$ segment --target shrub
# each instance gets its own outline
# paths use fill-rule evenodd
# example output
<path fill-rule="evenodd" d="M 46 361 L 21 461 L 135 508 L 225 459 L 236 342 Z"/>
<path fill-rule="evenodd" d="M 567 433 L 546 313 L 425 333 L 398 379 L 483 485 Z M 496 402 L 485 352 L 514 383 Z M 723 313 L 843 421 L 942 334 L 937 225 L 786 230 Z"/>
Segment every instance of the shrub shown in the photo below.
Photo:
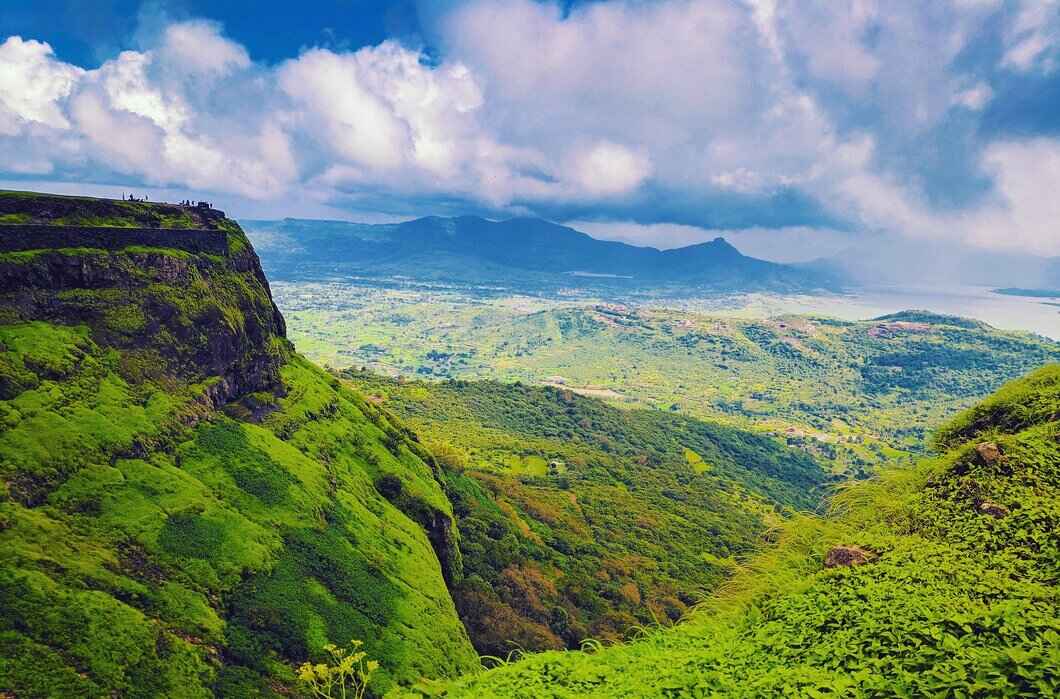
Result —
<path fill-rule="evenodd" d="M 349 650 L 328 643 L 324 648 L 330 657 L 330 663 L 304 663 L 298 669 L 298 678 L 315 696 L 324 699 L 364 699 L 371 676 L 379 666 L 377 661 L 367 659 L 366 652 L 359 650 L 364 642 L 352 639 Z"/>

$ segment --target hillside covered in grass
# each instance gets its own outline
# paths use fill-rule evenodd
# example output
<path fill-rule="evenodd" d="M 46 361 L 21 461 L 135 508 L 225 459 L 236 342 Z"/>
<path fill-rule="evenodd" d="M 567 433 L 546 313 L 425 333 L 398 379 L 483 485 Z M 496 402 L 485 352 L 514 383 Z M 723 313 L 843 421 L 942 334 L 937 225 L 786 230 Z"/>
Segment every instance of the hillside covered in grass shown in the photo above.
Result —
<path fill-rule="evenodd" d="M 476 648 L 483 654 L 504 657 L 513 651 L 576 648 L 587 638 L 623 640 L 638 626 L 677 619 L 729 576 L 737 559 L 757 545 L 764 530 L 792 511 L 819 507 L 830 477 L 814 459 L 761 435 L 659 411 L 619 409 L 568 390 L 484 382 L 399 382 L 360 372 L 343 374 L 371 401 L 381 404 L 411 426 L 441 462 L 458 523 L 465 578 L 453 587 L 453 595 Z"/>
<path fill-rule="evenodd" d="M 323 658 L 323 645 L 359 639 L 382 667 L 372 681 L 378 691 L 428 675 L 455 675 L 477 667 L 477 659 L 456 612 L 444 578 L 459 576 L 460 563 L 451 509 L 430 457 L 407 431 L 293 351 L 255 254 L 238 226 L 214 210 L 77 198 L 0 194 L 5 221 L 69 226 L 48 231 L 68 238 L 59 248 L 28 245 L 0 254 L 0 695 L 20 697 L 233 697 L 289 695 L 296 684 L 293 665 Z M 176 220 L 226 240 L 222 254 L 194 254 L 176 247 L 135 245 L 127 235 L 90 237 L 85 227 L 164 228 Z"/>
<path fill-rule="evenodd" d="M 15 191 L 0 190 L 0 224 L 105 227 L 227 230 L 242 234 L 238 225 L 218 210 L 207 207 L 153 203 L 141 200 L 116 200 Z"/>
<path fill-rule="evenodd" d="M 1052 365 L 1011 383 L 949 423 L 936 434 L 938 456 L 921 461 L 915 468 L 892 468 L 839 494 L 828 517 L 800 516 L 781 527 L 775 546 L 749 561 L 727 586 L 676 628 L 651 630 L 636 642 L 610 647 L 592 645 L 586 652 L 542 653 L 454 683 L 421 686 L 418 696 L 475 697 L 939 696 L 990 697 L 1042 697 L 1060 694 L 1060 460 L 1060 366 Z"/>
<path fill-rule="evenodd" d="M 514 296 L 501 290 L 492 295 L 464 290 L 408 287 L 385 289 L 337 283 L 280 283 L 277 298 L 296 342 L 313 360 L 336 367 L 366 367 L 374 372 L 428 379 L 484 379 L 558 385 L 628 407 L 653 407 L 776 435 L 849 475 L 865 476 L 876 466 L 923 455 L 929 431 L 1008 381 L 1049 362 L 1060 361 L 1060 344 L 1028 333 L 1004 331 L 974 320 L 914 311 L 858 322 L 804 316 L 752 319 L 713 316 L 681 310 Z"/>

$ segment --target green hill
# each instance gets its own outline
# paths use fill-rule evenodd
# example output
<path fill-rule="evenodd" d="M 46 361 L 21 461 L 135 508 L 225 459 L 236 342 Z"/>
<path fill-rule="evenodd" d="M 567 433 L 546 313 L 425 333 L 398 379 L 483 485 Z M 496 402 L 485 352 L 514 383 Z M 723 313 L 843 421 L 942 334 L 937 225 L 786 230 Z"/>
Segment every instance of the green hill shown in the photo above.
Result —
<path fill-rule="evenodd" d="M 651 407 L 770 433 L 832 465 L 839 472 L 859 477 L 900 458 L 911 462 L 923 453 L 929 431 L 1009 381 L 1049 362 L 1060 361 L 1060 344 L 1029 333 L 1003 331 L 973 320 L 914 311 L 858 322 L 804 316 L 752 319 L 713 316 L 681 310 L 505 296 L 493 297 L 439 289 L 374 289 L 335 282 L 331 284 L 281 284 L 277 295 L 298 346 L 315 360 L 337 367 L 365 366 L 376 372 L 428 378 L 484 379 L 554 384 L 628 406 Z"/>
<path fill-rule="evenodd" d="M 949 696 L 953 697 L 1056 696 L 1060 691 L 1060 538 L 1060 366 L 1052 365 L 1011 383 L 937 432 L 938 455 L 912 468 L 891 469 L 838 495 L 830 517 L 799 516 L 780 529 L 777 545 L 751 560 L 727 586 L 676 628 L 651 630 L 629 645 L 593 646 L 585 652 L 542 653 L 454 683 L 423 686 L 418 695 L 458 697 Z"/>
<path fill-rule="evenodd" d="M 587 638 L 622 640 L 638 626 L 676 619 L 729 576 L 739 555 L 746 555 L 785 511 L 818 507 L 830 476 L 811 458 L 761 435 L 659 411 L 619 409 L 566 390 L 486 382 L 400 382 L 358 372 L 347 372 L 357 389 L 407 421 L 444 466 L 450 498 L 457 514 L 465 578 L 453 587 L 454 599 L 479 652 L 504 658 L 509 652 L 577 647 Z"/>
<path fill-rule="evenodd" d="M 257 258 L 239 227 L 213 209 L 24 194 L 1 194 L 0 256 L 0 695 L 24 697 L 179 697 L 288 695 L 294 683 L 293 664 L 321 657 L 323 644 L 361 639 L 382 668 L 372 683 L 379 690 L 424 676 L 454 675 L 477 667 L 477 659 L 457 615 L 443 576 L 459 577 L 460 563 L 452 512 L 430 458 L 409 433 L 292 350 Z"/>

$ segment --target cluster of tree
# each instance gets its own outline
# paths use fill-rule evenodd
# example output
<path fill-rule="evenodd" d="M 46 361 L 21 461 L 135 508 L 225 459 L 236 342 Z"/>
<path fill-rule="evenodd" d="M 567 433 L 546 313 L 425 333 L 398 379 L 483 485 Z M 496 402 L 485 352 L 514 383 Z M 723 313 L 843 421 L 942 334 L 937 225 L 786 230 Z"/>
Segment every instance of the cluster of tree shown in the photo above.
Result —
<path fill-rule="evenodd" d="M 577 648 L 585 638 L 622 639 L 637 626 L 679 618 L 690 605 L 728 576 L 733 558 L 754 548 L 771 512 L 788 507 L 802 509 L 815 506 L 828 478 L 814 459 L 763 436 L 660 411 L 624 411 L 564 389 L 489 382 L 418 383 L 393 381 L 357 371 L 346 375 L 413 427 L 441 465 L 458 524 L 464 575 L 451 592 L 479 652 L 502 657 L 515 649 Z"/>

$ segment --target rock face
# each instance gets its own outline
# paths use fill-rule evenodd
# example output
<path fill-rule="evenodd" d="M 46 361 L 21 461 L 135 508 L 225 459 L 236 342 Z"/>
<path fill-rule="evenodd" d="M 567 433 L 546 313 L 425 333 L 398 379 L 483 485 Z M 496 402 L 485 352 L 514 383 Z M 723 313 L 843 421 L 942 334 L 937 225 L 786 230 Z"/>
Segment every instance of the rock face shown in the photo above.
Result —
<path fill-rule="evenodd" d="M 827 552 L 824 562 L 825 568 L 847 567 L 860 565 L 868 562 L 875 558 L 875 554 L 871 552 L 854 545 L 840 545 L 834 547 Z"/>
<path fill-rule="evenodd" d="M 977 508 L 980 513 L 996 518 L 1001 518 L 1007 516 L 1009 513 L 1009 509 L 1002 505 L 989 501 L 982 501 Z"/>
<path fill-rule="evenodd" d="M 998 462 L 1001 457 L 1001 453 L 997 444 L 993 442 L 984 442 L 976 445 L 976 451 L 981 461 L 986 465 L 992 465 Z"/>
<path fill-rule="evenodd" d="M 118 250 L 130 246 L 141 246 L 171 248 L 195 254 L 205 253 L 220 256 L 228 254 L 227 233 L 223 230 L 199 229 L 173 229 L 117 227 L 59 226 L 44 224 L 0 225 L 0 251 L 8 252 L 68 247 L 80 247 Z"/>
<path fill-rule="evenodd" d="M 0 215 L 37 225 L 62 224 L 35 238 L 41 246 L 0 252 L 0 691 L 19 696 L 289 696 L 295 693 L 290 666 L 323 659 L 323 644 L 362 640 L 369 657 L 382 663 L 371 690 L 380 694 L 423 677 L 451 676 L 477 668 L 477 660 L 445 583 L 462 573 L 451 505 L 415 435 L 293 351 L 256 255 L 239 226 L 213 209 L 0 193 Z M 163 244 L 186 239 L 158 229 L 178 225 L 201 230 L 225 249 Z M 84 230 L 99 222 L 117 228 L 151 227 L 158 239 L 98 237 Z"/>
<path fill-rule="evenodd" d="M 257 256 L 235 224 L 230 232 L 202 232 L 214 241 L 225 241 L 223 255 L 213 255 L 214 248 L 195 255 L 185 249 L 142 246 L 91 247 L 99 242 L 79 228 L 55 227 L 48 234 L 32 236 L 47 246 L 0 255 L 0 300 L 7 322 L 37 320 L 67 325 L 88 324 L 95 339 L 144 358 L 147 370 L 182 381 L 200 381 L 212 376 L 222 379 L 211 392 L 217 405 L 245 393 L 279 387 L 279 369 L 292 350 L 285 338 L 285 322 L 274 304 Z M 0 240 L 17 227 L 0 228 Z M 174 244 L 184 242 L 174 230 Z M 131 240 L 137 239 L 136 229 L 130 229 Z"/>

